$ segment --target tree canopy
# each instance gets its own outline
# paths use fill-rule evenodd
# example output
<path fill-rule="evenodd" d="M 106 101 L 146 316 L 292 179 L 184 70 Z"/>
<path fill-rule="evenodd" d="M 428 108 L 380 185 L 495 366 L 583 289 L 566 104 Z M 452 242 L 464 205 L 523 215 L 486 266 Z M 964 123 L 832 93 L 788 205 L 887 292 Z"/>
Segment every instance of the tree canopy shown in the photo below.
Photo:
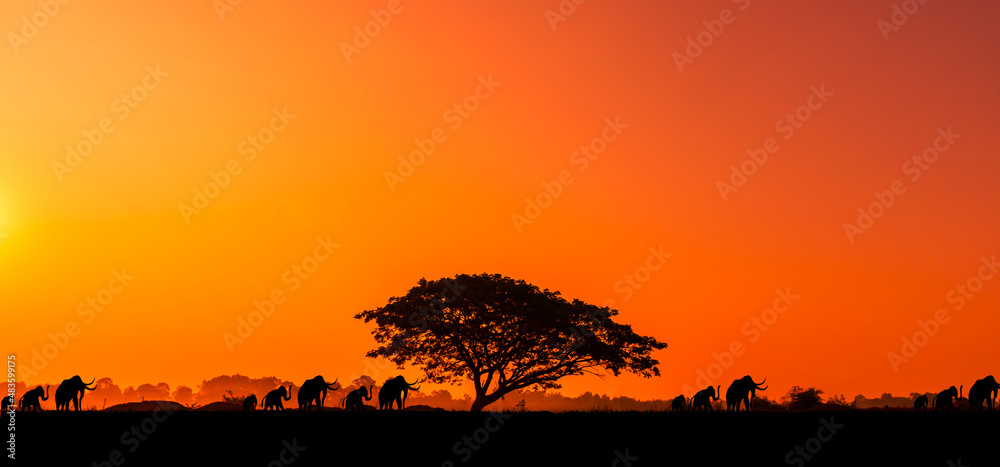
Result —
<path fill-rule="evenodd" d="M 658 361 L 652 358 L 652 351 L 665 348 L 667 344 L 633 332 L 631 326 L 617 323 L 612 319 L 619 311 L 605 307 L 600 307 L 577 300 L 567 301 L 557 292 L 542 290 L 526 282 L 495 274 L 477 274 L 429 281 L 422 279 L 404 296 L 390 298 L 385 306 L 359 313 L 354 317 L 377 325 L 372 333 L 379 346 L 368 352 L 366 356 L 387 358 L 398 366 L 409 363 L 422 368 L 430 382 L 459 384 L 471 380 L 476 392 L 471 411 L 478 411 L 512 391 L 523 388 L 555 389 L 561 387 L 557 380 L 567 376 L 593 372 L 601 367 L 617 376 L 623 371 L 646 377 L 659 376 Z"/>

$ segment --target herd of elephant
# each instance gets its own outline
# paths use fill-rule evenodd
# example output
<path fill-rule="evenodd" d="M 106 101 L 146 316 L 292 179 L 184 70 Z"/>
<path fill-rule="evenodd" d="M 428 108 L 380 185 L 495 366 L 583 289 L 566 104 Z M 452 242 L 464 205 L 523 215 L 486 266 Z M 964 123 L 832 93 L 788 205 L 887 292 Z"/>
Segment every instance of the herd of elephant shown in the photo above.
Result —
<path fill-rule="evenodd" d="M 739 411 L 742 404 L 748 412 L 752 409 L 751 402 L 756 390 L 765 390 L 767 386 L 761 387 L 766 380 L 759 383 L 754 382 L 751 376 L 747 375 L 740 379 L 733 381 L 726 393 L 727 411 Z M 969 410 L 976 411 L 983 410 L 984 403 L 992 412 L 997 397 L 1000 392 L 1000 386 L 994 377 L 990 375 L 978 380 L 972 385 L 968 394 Z M 953 386 L 935 395 L 931 402 L 925 394 L 917 397 L 914 402 L 914 410 L 926 410 L 930 401 L 934 410 L 955 410 L 954 401 L 962 398 L 963 384 L 958 388 Z M 718 391 L 722 389 L 720 384 L 717 389 L 710 386 L 697 392 L 692 398 L 686 399 L 684 395 L 677 396 L 672 402 L 672 410 L 677 411 L 687 409 L 689 404 L 691 409 L 712 410 L 711 400 L 719 401 Z"/>
<path fill-rule="evenodd" d="M 84 384 L 80 376 L 75 376 L 59 384 L 54 395 L 57 411 L 68 411 L 71 401 L 75 410 L 80 411 L 83 396 L 87 390 L 93 390 L 97 387 L 90 387 L 96 379 Z M 32 410 L 41 411 L 41 402 L 49 399 L 49 385 L 44 390 L 39 386 L 25 392 L 18 401 L 18 409 L 22 411 L 28 411 Z M 10 403 L 10 397 L 3 397 L 2 410 L 6 412 Z"/>
<path fill-rule="evenodd" d="M 969 410 L 976 411 L 983 410 L 984 402 L 992 412 L 994 408 L 1000 387 L 994 376 L 990 375 L 978 380 L 971 386 L 968 394 Z M 956 410 L 953 400 L 962 398 L 963 384 L 957 389 L 953 386 L 938 393 L 930 402 L 925 394 L 914 399 L 914 410 L 927 410 L 929 401 L 935 410 Z"/>
<path fill-rule="evenodd" d="M 321 375 L 307 380 L 300 386 L 297 398 L 299 410 L 311 411 L 314 403 L 318 411 L 322 410 L 328 390 L 338 390 L 342 388 L 336 381 L 328 384 Z M 60 383 L 54 394 L 57 411 L 69 411 L 71 401 L 75 411 L 80 411 L 85 391 L 97 389 L 91 386 L 94 382 L 84 383 L 80 376 L 75 376 Z M 404 409 L 405 401 L 409 390 L 418 390 L 419 386 L 414 387 L 419 381 L 407 383 L 402 375 L 386 381 L 379 391 L 379 410 L 391 410 L 394 402 L 400 411 Z M 39 386 L 25 392 L 18 401 L 18 411 L 41 411 L 41 402 L 49 399 L 49 385 L 44 390 Z M 364 401 L 372 399 L 373 383 L 371 388 L 361 387 L 350 392 L 340 401 L 342 405 L 347 411 L 355 410 L 360 411 L 364 410 Z M 260 402 L 264 410 L 284 410 L 283 401 L 291 400 L 293 384 L 287 390 L 282 386 L 267 393 Z M 255 411 L 258 405 L 258 399 L 254 393 L 244 398 L 243 409 L 247 411 Z M 2 397 L 2 411 L 7 412 L 11 403 L 9 397 Z"/>
<path fill-rule="evenodd" d="M 766 379 L 757 384 L 750 375 L 733 381 L 726 393 L 727 411 L 741 411 L 741 404 L 747 412 L 752 410 L 751 402 L 757 390 L 767 390 Z M 321 375 L 307 380 L 300 386 L 297 397 L 299 410 L 311 411 L 314 403 L 317 410 L 322 410 L 328 390 L 338 390 L 342 387 L 337 382 L 327 383 Z M 54 394 L 57 411 L 69 411 L 71 402 L 75 411 L 80 410 L 85 391 L 97 389 L 90 386 L 95 382 L 85 383 L 79 375 L 60 382 Z M 414 387 L 420 380 L 410 384 L 400 375 L 386 381 L 379 391 L 378 400 L 380 410 L 391 410 L 394 403 L 402 411 L 409 390 L 418 390 L 419 386 Z M 968 396 L 970 411 L 982 410 L 984 403 L 993 411 L 1000 386 L 994 377 L 990 375 L 978 380 L 971 386 Z M 711 401 L 718 401 L 721 388 L 720 384 L 717 389 L 711 386 L 697 392 L 689 399 L 682 394 L 672 400 L 672 411 L 687 409 L 712 411 Z M 931 402 L 926 395 L 918 396 L 914 402 L 914 410 L 926 410 L 930 401 L 935 410 L 955 410 L 954 400 L 962 398 L 963 384 L 957 389 L 953 386 L 935 395 Z M 49 399 L 49 385 L 44 390 L 39 386 L 24 393 L 18 401 L 18 411 L 41 411 L 41 402 Z M 340 402 L 345 410 L 364 411 L 364 401 L 372 400 L 374 383 L 370 388 L 360 387 L 348 393 Z M 283 401 L 290 401 L 294 383 L 287 390 L 282 386 L 267 393 L 259 403 L 263 410 L 284 410 Z M 254 393 L 244 399 L 243 410 L 254 411 L 258 406 L 258 398 Z M 2 397 L 2 411 L 6 413 L 10 404 L 10 398 Z"/>
<path fill-rule="evenodd" d="M 766 382 L 766 378 L 759 383 L 754 382 L 750 374 L 734 381 L 727 390 L 726 401 L 728 411 L 739 411 L 742 403 L 746 411 L 751 411 L 751 402 L 757 390 L 766 390 L 767 386 L 760 387 Z M 721 384 L 717 388 L 710 386 L 697 392 L 688 400 L 683 394 L 675 397 L 672 402 L 672 410 L 677 411 L 687 409 L 689 404 L 692 410 L 702 409 L 712 411 L 711 401 L 718 401 L 721 390 Z"/>
<path fill-rule="evenodd" d="M 318 411 L 322 409 L 328 390 L 337 390 L 341 388 L 336 380 L 332 383 L 327 383 L 322 376 L 317 376 L 306 381 L 299 389 L 297 398 L 299 406 L 299 410 L 310 411 L 314 403 Z M 394 402 L 399 410 L 404 410 L 405 402 L 409 390 L 419 390 L 419 386 L 413 387 L 419 380 L 409 384 L 401 375 L 386 381 L 380 389 L 378 398 L 380 410 L 391 410 Z M 374 395 L 372 391 L 374 384 L 369 388 L 361 387 L 351 391 L 341 400 L 341 406 L 348 411 L 363 411 L 365 406 L 364 401 L 370 401 Z M 281 386 L 267 393 L 260 402 L 260 406 L 265 410 L 284 410 L 283 401 L 291 400 L 291 395 L 294 385 L 290 385 L 287 390 Z M 243 406 L 244 411 L 255 411 L 258 406 L 258 400 L 255 394 L 251 394 L 244 399 Z"/>

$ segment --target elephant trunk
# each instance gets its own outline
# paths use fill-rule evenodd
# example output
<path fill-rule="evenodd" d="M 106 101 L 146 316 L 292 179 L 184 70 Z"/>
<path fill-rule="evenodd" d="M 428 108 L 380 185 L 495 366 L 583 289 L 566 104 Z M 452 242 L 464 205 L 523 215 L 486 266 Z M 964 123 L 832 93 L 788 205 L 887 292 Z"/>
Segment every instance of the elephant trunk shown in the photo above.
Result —
<path fill-rule="evenodd" d="M 288 401 L 291 399 L 291 395 L 292 389 L 294 385 L 290 385 L 288 390 L 286 394 L 286 396 L 282 397 L 283 400 Z"/>
<path fill-rule="evenodd" d="M 372 384 L 368 391 L 367 390 L 368 394 L 365 400 L 367 401 L 371 401 L 373 394 L 373 390 L 374 384 Z"/>
<path fill-rule="evenodd" d="M 960 385 L 959 395 L 959 399 L 963 398 L 962 397 L 962 391 L 964 387 L 964 385 Z"/>
<path fill-rule="evenodd" d="M 721 389 L 721 385 L 720 384 L 715 392 L 714 399 L 714 401 L 718 401 L 720 398 Z"/>
<path fill-rule="evenodd" d="M 45 395 L 40 399 L 43 401 L 47 401 L 49 397 L 49 385 L 47 385 L 46 388 Z"/>

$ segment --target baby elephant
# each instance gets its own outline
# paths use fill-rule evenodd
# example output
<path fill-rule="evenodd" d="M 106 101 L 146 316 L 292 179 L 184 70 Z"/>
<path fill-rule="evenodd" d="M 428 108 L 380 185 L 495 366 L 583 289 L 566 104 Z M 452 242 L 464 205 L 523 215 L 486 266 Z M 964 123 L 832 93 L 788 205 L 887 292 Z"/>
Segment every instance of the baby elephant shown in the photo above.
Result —
<path fill-rule="evenodd" d="M 373 383 L 370 388 L 361 387 L 352 391 L 346 395 L 342 401 L 342 405 L 346 411 L 356 410 L 357 411 L 364 411 L 364 400 L 370 401 L 372 397 L 371 389 L 373 389 Z"/>
<path fill-rule="evenodd" d="M 243 404 L 243 411 L 255 411 L 258 403 L 258 400 L 255 394 L 251 394 L 244 399 Z"/>
<path fill-rule="evenodd" d="M 673 399 L 672 404 L 672 411 L 679 411 L 684 409 L 686 404 L 686 399 L 684 395 L 679 395 Z"/>
<path fill-rule="evenodd" d="M 41 386 L 39 386 L 34 389 L 25 392 L 18 401 L 18 410 L 23 411 L 29 411 L 33 409 L 36 411 L 42 411 L 40 401 L 46 401 L 49 397 L 49 386 L 46 386 L 44 392 Z"/>

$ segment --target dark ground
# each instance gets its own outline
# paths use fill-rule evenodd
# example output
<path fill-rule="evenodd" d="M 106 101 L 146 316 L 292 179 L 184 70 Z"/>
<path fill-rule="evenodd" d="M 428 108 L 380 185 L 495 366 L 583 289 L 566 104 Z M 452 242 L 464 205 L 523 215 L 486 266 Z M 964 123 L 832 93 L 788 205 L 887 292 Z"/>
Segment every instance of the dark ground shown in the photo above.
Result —
<path fill-rule="evenodd" d="M 157 413 L 158 423 L 151 413 L 19 413 L 16 417 L 16 465 L 74 466 L 147 465 L 303 466 L 310 465 L 401 465 L 424 466 L 459 465 L 584 465 L 605 466 L 754 465 L 921 465 L 947 467 L 950 460 L 955 465 L 980 467 L 1000 465 L 1000 456 L 995 449 L 1000 433 L 1000 413 L 829 412 L 728 414 L 724 413 L 521 413 L 497 415 L 454 412 L 364 413 L 284 413 L 183 412 Z M 794 453 L 797 445 L 802 446 L 809 461 Z M 294 458 L 290 453 L 292 444 L 304 449 Z M 832 437 L 824 426 L 823 420 L 837 428 Z"/>

